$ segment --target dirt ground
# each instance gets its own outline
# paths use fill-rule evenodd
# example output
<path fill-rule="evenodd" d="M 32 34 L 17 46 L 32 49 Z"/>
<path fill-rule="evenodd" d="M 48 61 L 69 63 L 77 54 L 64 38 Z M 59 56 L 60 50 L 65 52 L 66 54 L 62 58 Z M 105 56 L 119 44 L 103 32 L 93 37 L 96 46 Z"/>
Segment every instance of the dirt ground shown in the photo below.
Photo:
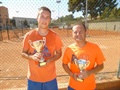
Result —
<path fill-rule="evenodd" d="M 26 84 L 27 66 L 27 60 L 23 59 L 21 56 L 22 42 L 23 38 L 22 35 L 31 30 L 24 30 L 24 32 L 20 31 L 22 30 L 17 30 L 11 31 L 10 29 L 9 34 L 9 39 L 11 40 L 8 40 L 7 32 L 5 31 L 2 32 L 3 40 L 4 41 L 0 41 L 0 89 L 13 88 L 21 88 L 26 87 L 27 82 Z M 104 68 L 100 73 L 96 74 L 96 82 L 101 82 L 115 80 L 117 79 L 116 76 L 117 71 L 120 58 L 120 32 L 116 31 L 111 31 L 93 30 L 89 30 L 88 32 L 87 39 L 88 41 L 93 42 L 99 45 L 103 52 L 103 55 L 104 53 L 106 59 Z M 69 44 L 73 43 L 73 40 L 71 36 L 71 30 L 61 29 L 52 29 L 54 30 L 59 34 L 62 40 L 64 45 L 63 48 L 63 53 L 65 49 Z M 57 73 L 58 77 L 57 78 L 59 83 L 64 83 L 63 85 L 67 82 L 68 82 L 69 77 L 67 75 L 64 71 L 61 64 L 61 59 L 57 61 L 56 60 Z"/>

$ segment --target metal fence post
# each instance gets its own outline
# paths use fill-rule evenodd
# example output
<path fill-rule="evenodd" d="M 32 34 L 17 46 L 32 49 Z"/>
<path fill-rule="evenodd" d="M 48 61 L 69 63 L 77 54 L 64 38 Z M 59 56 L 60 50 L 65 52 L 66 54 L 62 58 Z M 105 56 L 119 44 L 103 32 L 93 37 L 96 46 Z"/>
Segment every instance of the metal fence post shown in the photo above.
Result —
<path fill-rule="evenodd" d="M 119 61 L 117 74 L 117 78 L 120 79 L 120 59 Z"/>

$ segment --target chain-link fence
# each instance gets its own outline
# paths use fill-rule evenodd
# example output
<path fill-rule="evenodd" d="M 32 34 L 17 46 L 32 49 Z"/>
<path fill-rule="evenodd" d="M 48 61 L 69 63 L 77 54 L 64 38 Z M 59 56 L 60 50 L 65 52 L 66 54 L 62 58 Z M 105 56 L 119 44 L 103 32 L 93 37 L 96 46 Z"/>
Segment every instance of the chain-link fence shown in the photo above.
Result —
<path fill-rule="evenodd" d="M 27 67 L 28 61 L 21 56 L 22 45 L 22 41 L 24 37 L 25 33 L 26 33 L 34 29 L 20 27 L 19 29 L 12 28 L 12 31 L 11 29 L 5 30 L 0 30 L 0 89 L 13 88 L 26 88 L 27 84 L 26 79 L 27 71 Z M 119 65 L 120 55 L 120 17 L 119 19 L 115 19 L 111 21 L 108 21 L 111 19 L 106 20 L 106 17 L 104 20 L 95 18 L 94 20 L 87 18 L 88 20 L 87 25 L 88 23 L 88 31 L 87 40 L 91 42 L 96 43 L 100 47 L 102 51 L 105 56 L 106 60 L 104 63 L 104 68 L 101 72 L 97 73 L 96 74 L 96 82 L 102 82 L 114 80 L 117 80 L 120 74 L 120 63 Z M 65 17 L 66 11 L 65 11 L 62 9 L 68 10 L 67 6 L 65 6 L 68 1 L 71 1 L 69 0 L 61 0 L 61 2 L 56 2 L 56 0 L 44 0 L 40 2 L 44 4 L 43 5 L 49 6 L 51 2 L 54 4 L 50 9 L 52 10 L 52 17 L 53 19 L 51 23 L 52 23 L 52 25 L 51 29 L 52 29 L 59 34 L 62 40 L 64 46 L 63 47 L 63 54 L 66 47 L 72 43 L 73 43 L 72 35 L 71 31 L 72 32 L 71 28 L 68 28 L 67 25 L 68 25 L 72 26 L 75 22 L 84 21 L 84 17 L 79 16 L 77 16 L 81 18 L 67 19 Z M 56 62 L 57 74 L 57 78 L 59 86 L 60 87 L 66 87 L 68 84 L 69 77 L 65 71 L 63 70 L 61 60 L 62 62 L 62 57 L 57 61 Z M 40 8 L 41 4 L 39 5 L 40 1 L 34 1 L 33 4 L 31 4 L 32 0 L 30 1 L 23 1 L 23 2 L 20 0 L 23 5 L 25 5 L 26 2 L 32 6 L 34 5 L 39 6 Z M 29 10 L 32 8 L 27 8 L 27 5 L 26 7 L 28 12 L 33 12 Z M 4 3 L 11 3 L 8 1 L 7 1 L 3 3 L 4 6 Z M 24 12 L 23 8 L 21 6 L 21 10 Z M 90 6 L 94 5 L 92 4 L 92 2 Z M 64 18 L 61 16 L 64 15 Z M 36 8 L 34 7 L 33 7 L 34 9 Z M 37 8 L 36 11 L 37 13 Z M 76 14 L 71 14 L 74 15 Z M 12 4 L 12 0 L 11 1 Z M 91 0 L 87 0 L 89 1 Z M 97 0 L 99 1 L 101 0 Z M 9 30 L 9 34 L 8 32 Z"/>
<path fill-rule="evenodd" d="M 0 62 L 0 81 L 1 88 L 11 88 L 26 87 L 26 83 L 27 65 L 27 60 L 26 60 L 21 57 L 22 43 L 22 38 L 14 37 L 17 36 L 13 33 L 17 32 L 16 33 L 20 31 L 21 33 L 21 30 L 17 30 L 13 32 L 12 30 L 9 31 L 10 35 L 10 40 L 7 40 L 6 36 L 7 36 L 5 31 L 2 33 L 5 39 L 4 40 L 0 42 L 0 57 L 1 55 Z M 116 80 L 117 78 L 117 74 L 119 62 L 119 56 L 120 50 L 119 52 L 120 46 L 119 48 L 120 42 L 120 37 L 119 32 L 112 31 L 104 32 L 106 31 L 101 31 L 89 30 L 89 33 L 87 39 L 89 41 L 91 41 L 98 44 L 102 50 L 104 54 L 106 59 L 104 68 L 100 73 L 96 74 L 96 78 L 97 82 L 106 81 Z M 71 30 L 61 29 L 56 28 L 52 30 L 54 30 L 60 35 L 64 45 L 63 49 L 63 53 L 66 47 L 73 42 L 71 35 Z M 61 85 L 63 85 L 68 82 L 69 77 L 68 76 L 64 71 L 62 67 L 61 60 L 61 59 L 56 62 L 56 63 L 58 79 L 58 82 L 63 84 Z M 29 30 L 23 30 L 26 32 L 31 31 Z"/>

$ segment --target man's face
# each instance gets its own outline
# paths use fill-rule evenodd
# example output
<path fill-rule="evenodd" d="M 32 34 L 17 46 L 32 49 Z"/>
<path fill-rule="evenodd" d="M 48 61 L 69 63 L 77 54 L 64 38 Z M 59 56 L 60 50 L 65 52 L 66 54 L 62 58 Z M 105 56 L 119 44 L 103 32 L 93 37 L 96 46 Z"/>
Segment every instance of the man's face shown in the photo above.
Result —
<path fill-rule="evenodd" d="M 37 18 L 38 23 L 38 27 L 43 29 L 47 29 L 49 24 L 51 20 L 51 16 L 50 12 L 45 10 L 41 10 L 39 13 L 38 17 Z"/>
<path fill-rule="evenodd" d="M 84 25 L 77 25 L 73 27 L 73 33 L 72 31 L 73 39 L 76 41 L 85 41 L 86 36 L 86 32 L 84 27 L 82 26 Z"/>

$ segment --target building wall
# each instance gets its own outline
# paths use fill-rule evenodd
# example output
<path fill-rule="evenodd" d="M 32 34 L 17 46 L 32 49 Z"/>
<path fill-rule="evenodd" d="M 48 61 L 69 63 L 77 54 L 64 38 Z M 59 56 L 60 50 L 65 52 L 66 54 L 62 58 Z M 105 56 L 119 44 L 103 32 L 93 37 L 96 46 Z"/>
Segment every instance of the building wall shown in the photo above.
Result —
<path fill-rule="evenodd" d="M 15 19 L 16 27 L 18 28 L 22 27 L 25 20 L 26 20 L 29 26 L 32 24 L 35 25 L 37 22 L 38 21 L 34 18 L 30 18 L 18 17 L 13 17 L 14 21 Z"/>
<path fill-rule="evenodd" d="M 7 22 L 9 25 L 9 19 L 8 8 L 4 7 L 5 6 L 0 6 L 0 26 L 2 26 L 2 28 L 6 26 Z"/>
<path fill-rule="evenodd" d="M 91 30 L 100 30 L 113 31 L 120 31 L 120 21 L 115 21 L 117 22 L 98 22 L 92 23 L 88 23 L 88 28 Z"/>

